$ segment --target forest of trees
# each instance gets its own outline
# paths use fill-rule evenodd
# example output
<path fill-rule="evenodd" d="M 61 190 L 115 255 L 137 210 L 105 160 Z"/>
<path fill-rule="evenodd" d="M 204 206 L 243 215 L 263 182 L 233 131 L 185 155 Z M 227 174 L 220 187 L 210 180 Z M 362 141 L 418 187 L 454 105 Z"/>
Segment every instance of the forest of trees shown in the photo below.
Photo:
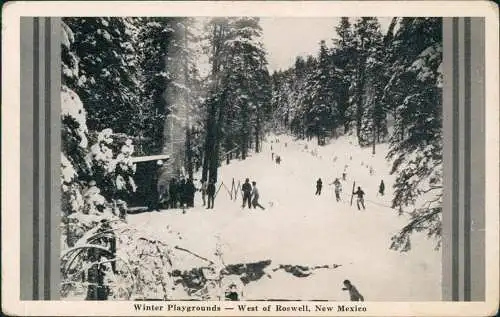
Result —
<path fill-rule="evenodd" d="M 99 221 L 115 219 L 105 214 L 106 210 L 118 217 L 126 205 L 124 195 L 135 190 L 133 155 L 170 154 L 165 175 L 192 177 L 194 172 L 201 169 L 201 179 L 217 182 L 219 165 L 234 159 L 244 159 L 252 152 L 260 152 L 263 138 L 269 129 L 290 133 L 299 138 L 317 138 L 319 146 L 340 135 L 355 134 L 361 147 L 370 146 L 374 154 L 378 143 L 390 142 L 387 158 L 392 164 L 392 173 L 397 175 L 392 207 L 411 214 L 411 222 L 393 238 L 392 249 L 410 250 L 410 236 L 415 231 L 423 231 L 433 237 L 440 238 L 442 190 L 441 75 L 442 47 L 441 18 L 394 18 L 384 34 L 376 17 L 342 18 L 332 34 L 332 42 L 320 41 L 317 56 L 297 57 L 294 67 L 269 74 L 259 18 L 245 17 L 206 19 L 201 27 L 194 19 L 182 17 L 146 18 L 63 18 L 62 63 L 62 178 L 64 249 L 74 248 L 77 241 L 90 233 Z M 209 68 L 203 73 L 197 63 L 202 55 L 207 56 Z M 146 278 L 162 280 L 143 284 L 166 283 L 159 274 Z M 107 243 L 117 237 L 103 236 L 93 232 Z M 157 249 L 158 256 L 165 256 L 170 251 Z M 93 187 L 98 195 L 86 195 Z"/>
<path fill-rule="evenodd" d="M 271 77 L 273 86 L 272 103 L 274 125 L 301 138 L 317 138 L 319 145 L 325 144 L 325 138 L 334 138 L 342 134 L 355 133 L 360 147 L 371 146 L 375 155 L 377 142 L 390 142 L 390 150 L 386 158 L 393 163 L 391 172 L 397 175 L 392 207 L 402 212 L 409 212 L 412 220 L 393 240 L 392 248 L 409 250 L 411 232 L 424 230 L 430 236 L 439 238 L 441 229 L 442 175 L 442 109 L 441 105 L 442 83 L 441 63 L 442 57 L 441 18 L 393 18 L 386 33 L 382 33 L 379 22 L 373 17 L 356 18 L 342 18 L 336 29 L 336 34 L 329 48 L 324 40 L 320 44 L 317 56 L 297 57 L 294 67 L 273 73 Z M 425 202 L 420 201 L 425 194 Z"/>
<path fill-rule="evenodd" d="M 133 180 L 137 165 L 131 161 L 132 156 L 167 154 L 171 157 L 163 168 L 164 181 L 172 177 L 192 177 L 196 170 L 202 169 L 203 180 L 217 181 L 217 171 L 222 161 L 238 157 L 245 160 L 250 150 L 259 151 L 266 123 L 270 117 L 271 86 L 258 18 L 223 18 L 207 19 L 201 29 L 192 18 L 178 17 L 152 18 L 124 18 L 101 17 L 97 18 L 62 18 L 62 85 L 61 89 L 62 151 L 61 181 L 62 203 L 62 257 L 63 295 L 76 291 L 72 285 L 81 285 L 81 276 L 90 285 L 86 291 L 86 299 L 107 299 L 109 294 L 118 298 L 130 298 L 131 293 L 150 294 L 163 294 L 167 299 L 173 282 L 170 273 L 174 268 L 168 259 L 173 250 L 169 244 L 158 246 L 155 239 L 132 228 L 119 226 L 127 210 L 127 196 L 138 188 Z M 210 70 L 205 74 L 201 73 L 196 63 L 202 54 L 208 56 Z M 124 285 L 105 282 L 106 278 L 134 281 L 133 285 Z M 118 246 L 126 257 L 120 264 L 113 253 Z M 149 270 L 129 271 L 139 263 Z"/>

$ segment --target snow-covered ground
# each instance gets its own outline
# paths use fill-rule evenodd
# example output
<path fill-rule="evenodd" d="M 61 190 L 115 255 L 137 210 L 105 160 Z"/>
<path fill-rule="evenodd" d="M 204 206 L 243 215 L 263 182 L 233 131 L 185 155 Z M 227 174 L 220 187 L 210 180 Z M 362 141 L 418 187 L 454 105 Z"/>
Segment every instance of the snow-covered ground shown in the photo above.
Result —
<path fill-rule="evenodd" d="M 423 235 L 415 235 L 412 239 L 412 250 L 406 253 L 389 250 L 390 238 L 408 221 L 404 216 L 400 216 L 390 207 L 393 177 L 389 175 L 390 165 L 384 158 L 387 150 L 387 145 L 377 145 L 377 154 L 372 157 L 371 148 L 360 149 L 351 137 L 343 137 L 323 147 L 318 147 L 315 141 L 294 140 L 291 136 L 279 135 L 279 143 L 275 143 L 276 136 L 269 137 L 263 145 L 263 151 L 242 161 L 234 161 L 220 168 L 218 188 L 221 181 L 230 189 L 233 178 L 242 183 L 246 177 L 256 182 L 260 192 L 260 202 L 267 210 L 241 208 L 241 194 L 236 201 L 231 200 L 224 187 L 220 189 L 213 210 L 207 210 L 201 206 L 201 196 L 197 193 L 194 208 L 188 209 L 184 215 L 181 210 L 168 210 L 129 215 L 129 223 L 134 226 L 139 226 L 166 241 L 171 237 L 169 230 L 180 233 L 182 237 L 176 244 L 208 258 L 215 259 L 216 244 L 220 244 L 225 264 L 255 262 L 265 260 L 272 260 L 269 270 L 283 264 L 314 266 L 319 265 L 342 265 L 334 269 L 318 269 L 308 277 L 299 278 L 283 271 L 269 272 L 272 278 L 265 276 L 259 280 L 246 285 L 243 290 L 244 299 L 258 299 L 349 300 L 348 293 L 341 290 L 343 280 L 348 279 L 353 283 L 368 301 L 422 301 L 441 300 L 441 253 L 434 250 L 434 241 L 427 240 Z M 350 199 L 353 181 L 365 191 L 366 211 L 357 211 L 355 198 L 351 207 Z M 347 164 L 347 180 L 343 182 L 342 203 L 335 200 L 332 182 L 337 176 L 340 180 Z M 377 196 L 378 186 L 382 178 L 386 185 L 386 196 Z M 320 197 L 315 195 L 317 178 L 323 179 L 323 191 Z M 279 166 L 271 160 L 271 145 L 274 153 L 283 157 Z M 373 175 L 369 174 L 370 165 L 374 171 Z"/>

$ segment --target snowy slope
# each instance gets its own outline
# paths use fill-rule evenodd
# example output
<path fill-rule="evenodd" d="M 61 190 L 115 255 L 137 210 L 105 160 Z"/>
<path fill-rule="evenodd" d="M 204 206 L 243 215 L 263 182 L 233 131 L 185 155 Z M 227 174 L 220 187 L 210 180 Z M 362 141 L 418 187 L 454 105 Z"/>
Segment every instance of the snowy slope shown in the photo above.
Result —
<path fill-rule="evenodd" d="M 372 156 L 371 148 L 360 149 L 350 137 L 343 137 L 324 147 L 318 147 L 315 142 L 295 141 L 289 136 L 281 135 L 277 144 L 274 135 L 263 144 L 263 151 L 248 158 L 244 161 L 234 161 L 221 167 L 218 186 L 222 180 L 230 190 L 232 179 L 243 182 L 246 177 L 256 181 L 260 192 L 261 203 L 267 210 L 241 208 L 241 195 L 233 202 L 223 186 L 220 190 L 213 210 L 206 210 L 201 205 L 201 197 L 197 194 L 195 206 L 184 214 L 180 209 L 130 215 L 129 222 L 145 229 L 164 239 L 168 239 L 167 226 L 181 234 L 183 238 L 178 244 L 212 260 L 218 242 L 222 246 L 224 263 L 246 263 L 270 259 L 273 263 L 267 268 L 272 278 L 265 277 L 246 285 L 243 291 L 245 299 L 311 299 L 348 300 L 348 293 L 341 291 L 343 279 L 349 279 L 368 301 L 425 301 L 441 299 L 441 253 L 434 250 L 434 242 L 417 235 L 413 239 L 413 248 L 408 254 L 389 250 L 390 237 L 406 223 L 407 219 L 389 208 L 393 178 L 387 174 L 391 166 L 384 159 L 387 149 L 386 145 L 377 145 L 377 155 Z M 342 265 L 335 269 L 318 269 L 309 277 L 299 278 L 281 270 L 274 272 L 270 271 L 281 264 L 304 265 Z M 355 199 L 352 208 L 349 203 L 353 181 L 366 192 L 366 211 L 357 211 Z M 336 203 L 332 186 L 328 186 L 336 177 L 340 177 L 347 164 L 347 181 L 343 183 L 342 202 Z M 323 192 L 321 196 L 314 196 L 316 181 L 320 176 L 323 181 Z M 386 195 L 382 197 L 376 195 L 381 178 L 386 183 Z M 279 166 L 271 160 L 271 145 L 274 152 L 283 158 Z M 201 264 L 197 263 L 186 263 L 186 268 Z M 373 176 L 368 172 L 371 165 L 374 171 Z"/>

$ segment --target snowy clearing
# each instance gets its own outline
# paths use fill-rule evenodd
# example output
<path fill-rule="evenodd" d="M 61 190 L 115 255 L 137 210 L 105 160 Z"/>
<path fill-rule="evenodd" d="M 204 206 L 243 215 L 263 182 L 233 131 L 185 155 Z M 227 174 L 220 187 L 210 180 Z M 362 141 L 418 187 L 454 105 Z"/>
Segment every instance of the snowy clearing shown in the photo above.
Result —
<path fill-rule="evenodd" d="M 175 242 L 178 246 L 189 249 L 206 258 L 215 259 L 216 244 L 220 241 L 224 264 L 245 263 L 267 260 L 273 261 L 266 269 L 272 278 L 265 276 L 243 288 L 243 300 L 260 299 L 322 300 L 341 301 L 350 299 L 348 293 L 341 290 L 343 280 L 348 279 L 355 285 L 367 301 L 441 301 L 441 252 L 434 250 L 435 242 L 418 233 L 412 237 L 412 249 L 406 253 L 390 250 L 390 237 L 406 224 L 407 218 L 390 208 L 393 177 L 389 175 L 390 164 L 384 159 L 388 147 L 384 144 L 377 145 L 377 154 L 373 156 L 370 148 L 360 149 L 353 137 L 342 137 L 323 147 L 317 147 L 315 139 L 309 142 L 302 140 L 295 141 L 291 136 L 280 135 L 278 144 L 275 136 L 269 136 L 263 146 L 263 151 L 242 161 L 233 160 L 229 165 L 221 164 L 217 189 L 222 181 L 230 190 L 232 180 L 243 182 L 246 177 L 256 181 L 260 192 L 260 202 L 267 210 L 241 208 L 241 192 L 233 202 L 223 186 L 217 194 L 214 210 L 206 210 L 202 205 L 201 194 L 196 193 L 195 208 L 187 209 L 184 215 L 180 209 L 129 215 L 129 224 L 145 229 L 166 242 L 173 238 L 169 230 L 180 233 L 182 239 Z M 271 272 L 281 264 L 315 266 L 339 264 L 336 269 L 319 269 L 309 276 L 300 278 L 281 270 Z M 365 191 L 365 211 L 356 209 L 356 198 L 350 203 L 353 181 Z M 336 203 L 332 183 L 337 176 L 341 180 L 346 165 L 347 180 L 342 182 L 342 202 Z M 321 177 L 324 188 L 320 196 L 315 196 L 316 180 Z M 386 186 L 385 197 L 377 196 L 378 186 L 382 178 Z M 184 262 L 185 270 L 200 265 L 199 259 Z M 279 165 L 271 160 L 271 151 L 283 159 Z M 370 175 L 370 166 L 375 173 Z"/>

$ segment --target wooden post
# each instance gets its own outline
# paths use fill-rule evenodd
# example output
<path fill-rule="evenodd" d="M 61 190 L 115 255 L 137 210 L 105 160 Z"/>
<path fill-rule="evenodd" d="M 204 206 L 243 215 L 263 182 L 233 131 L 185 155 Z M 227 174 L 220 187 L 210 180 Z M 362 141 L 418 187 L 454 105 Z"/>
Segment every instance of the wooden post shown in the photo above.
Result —
<path fill-rule="evenodd" d="M 230 196 L 231 200 L 233 200 L 233 191 L 235 188 L 235 182 L 233 177 L 232 182 Z M 235 196 L 236 198 L 236 192 L 234 192 Z"/>

